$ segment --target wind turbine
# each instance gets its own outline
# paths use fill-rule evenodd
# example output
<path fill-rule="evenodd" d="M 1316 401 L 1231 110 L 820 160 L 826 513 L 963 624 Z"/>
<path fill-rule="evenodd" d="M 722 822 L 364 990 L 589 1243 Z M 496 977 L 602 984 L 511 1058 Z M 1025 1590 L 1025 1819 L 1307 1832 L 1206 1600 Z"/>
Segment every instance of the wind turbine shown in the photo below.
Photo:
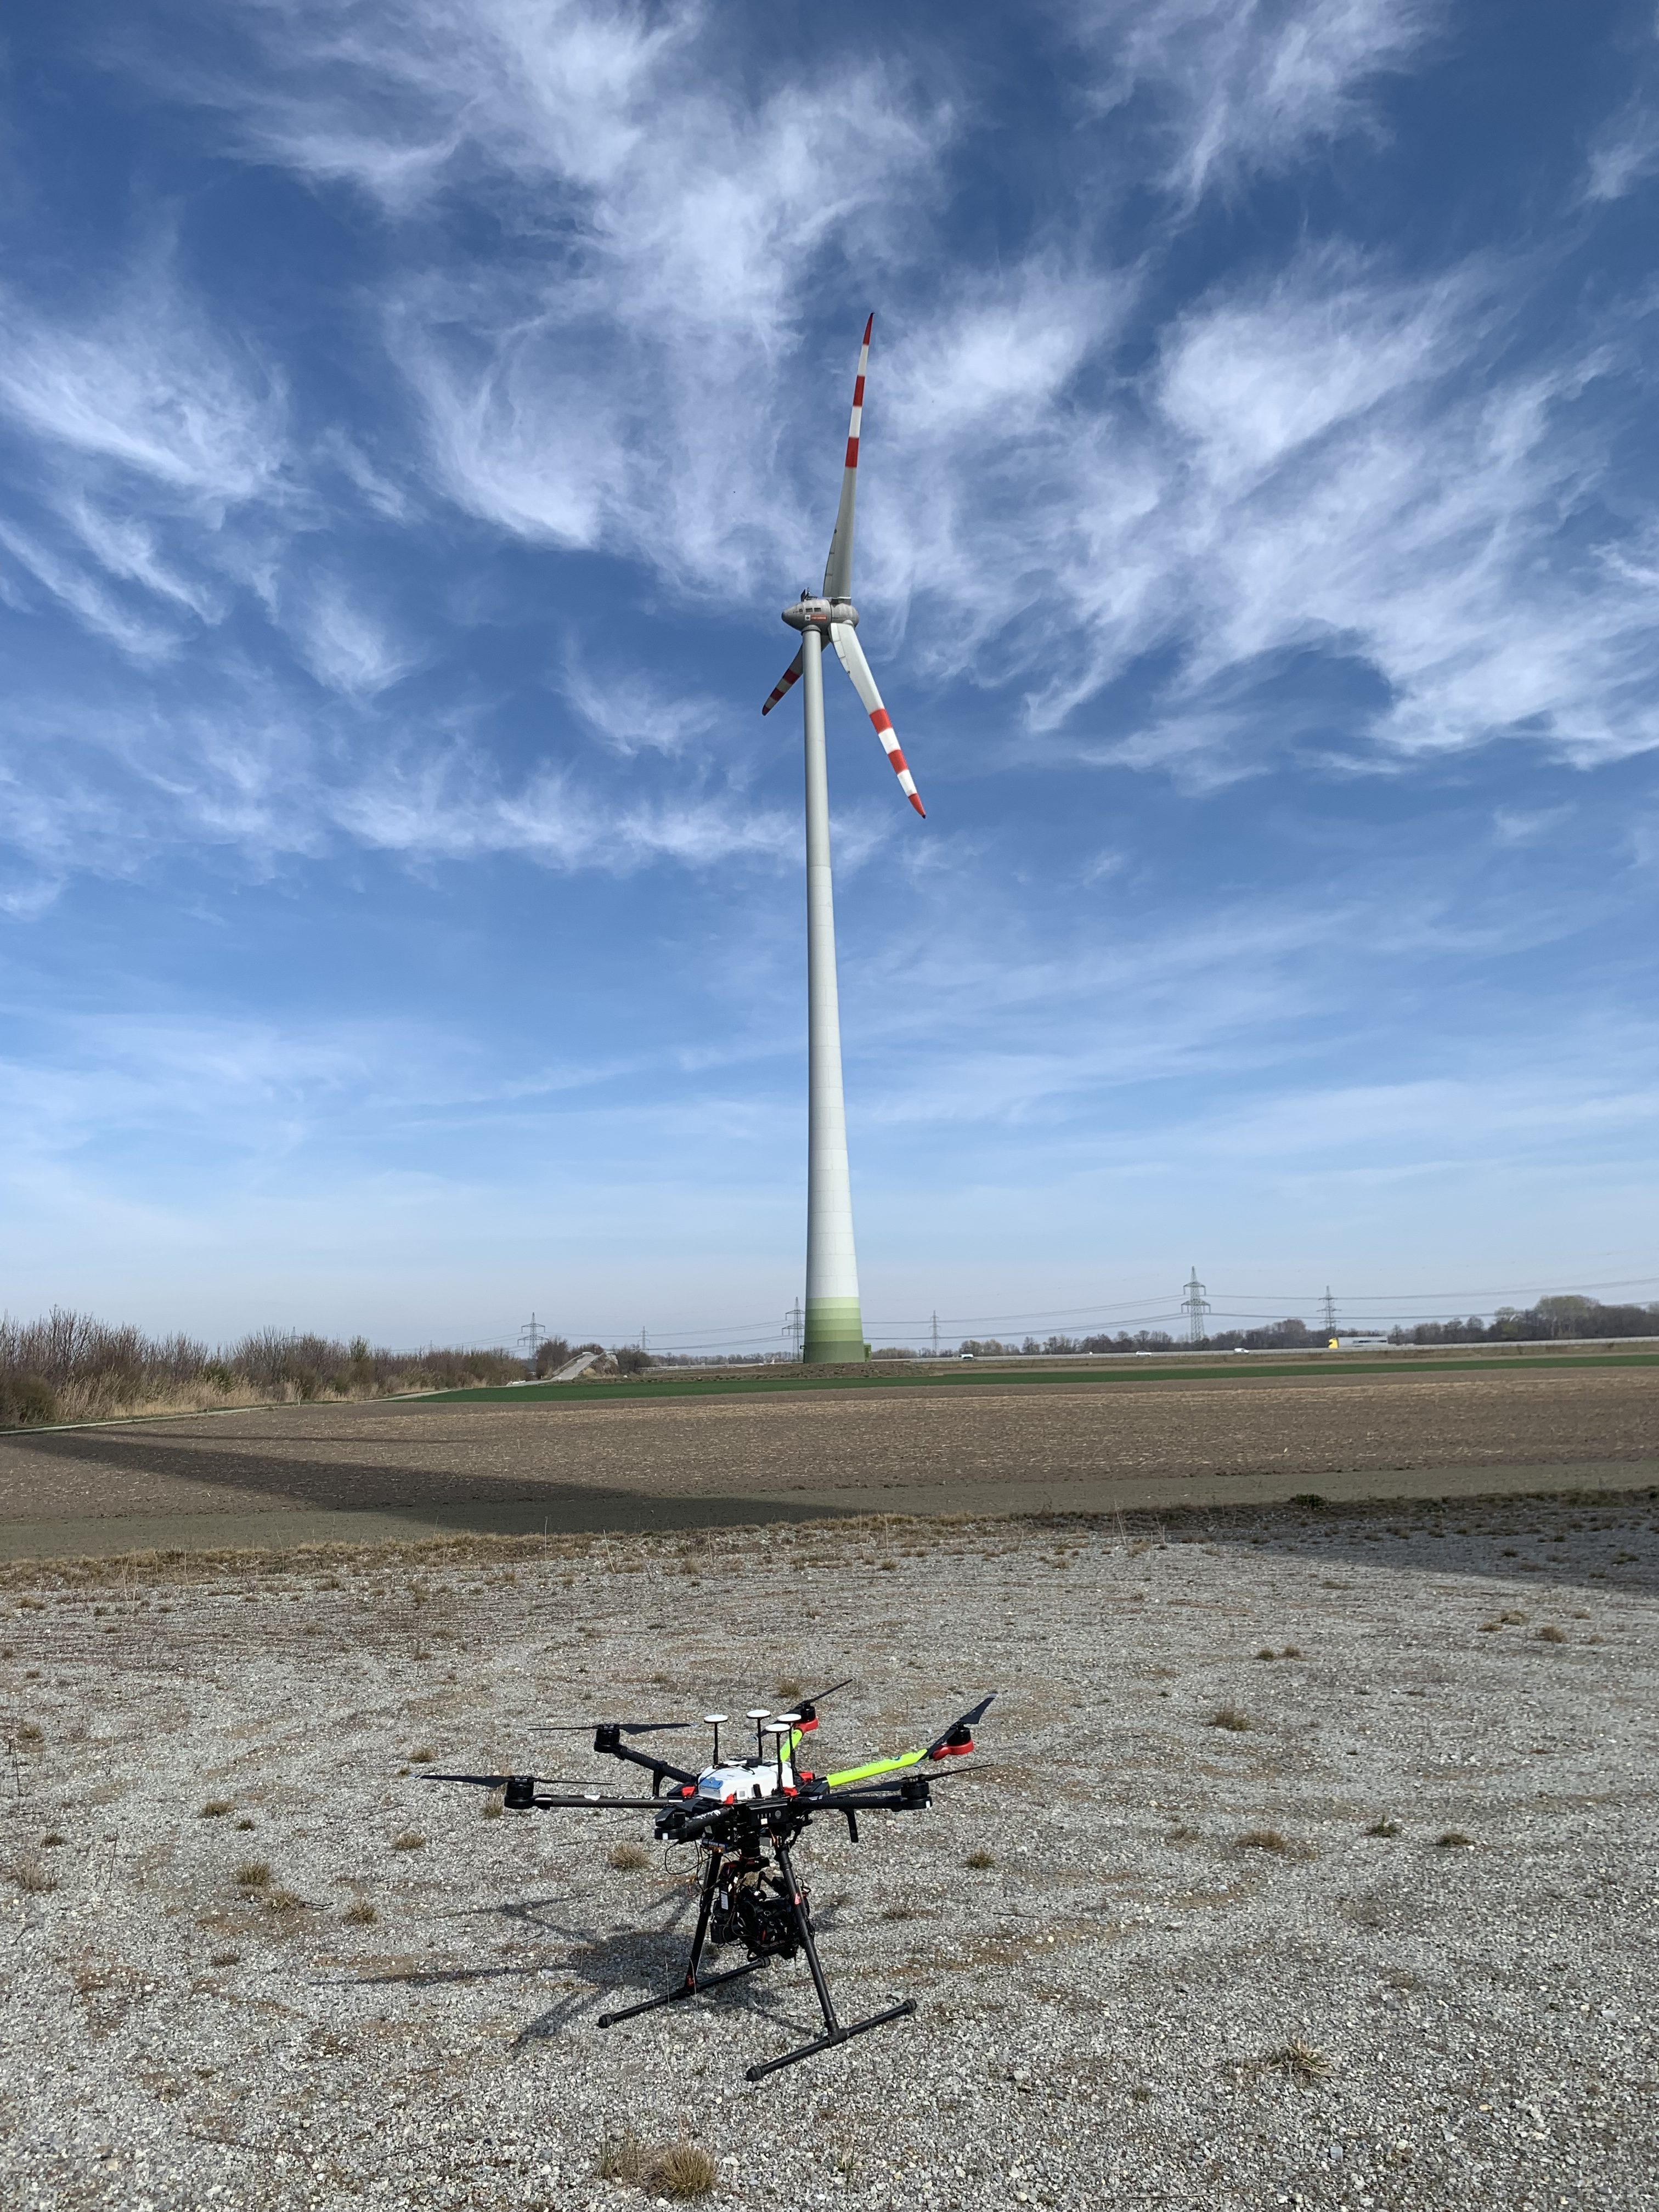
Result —
<path fill-rule="evenodd" d="M 761 709 L 764 716 L 800 678 L 804 684 L 809 1016 L 809 1166 L 805 1321 L 801 1357 L 807 1364 L 863 1361 L 866 1358 L 853 1227 L 840 1040 L 821 658 L 827 637 L 855 689 L 908 801 L 919 815 L 926 814 L 856 633 L 859 615 L 850 598 L 857 470 L 872 314 L 866 322 L 858 362 L 839 507 L 819 598 L 802 597 L 781 613 L 784 623 L 801 633 L 801 647 Z"/>

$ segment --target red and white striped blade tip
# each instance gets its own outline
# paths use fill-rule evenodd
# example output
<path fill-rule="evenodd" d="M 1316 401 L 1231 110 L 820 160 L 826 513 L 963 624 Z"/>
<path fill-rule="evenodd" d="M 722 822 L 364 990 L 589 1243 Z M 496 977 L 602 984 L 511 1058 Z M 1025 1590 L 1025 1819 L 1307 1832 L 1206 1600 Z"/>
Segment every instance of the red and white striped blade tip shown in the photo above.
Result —
<path fill-rule="evenodd" d="M 799 655 L 797 660 L 787 670 L 764 702 L 761 710 L 763 718 L 783 698 L 800 675 Z"/>

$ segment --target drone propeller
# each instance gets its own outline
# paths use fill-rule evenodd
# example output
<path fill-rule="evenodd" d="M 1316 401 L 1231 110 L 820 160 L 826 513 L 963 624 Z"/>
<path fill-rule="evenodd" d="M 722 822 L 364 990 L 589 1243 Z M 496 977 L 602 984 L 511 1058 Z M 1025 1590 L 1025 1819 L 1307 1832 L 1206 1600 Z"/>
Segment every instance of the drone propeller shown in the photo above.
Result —
<path fill-rule="evenodd" d="M 541 1723 L 541 1732 L 568 1732 L 592 1734 L 599 1728 L 613 1728 L 622 1735 L 636 1735 L 688 1729 L 696 1724 L 689 1722 L 621 1722 L 602 1721 L 574 1723 Z"/>
<path fill-rule="evenodd" d="M 818 1723 L 817 1707 L 821 1702 L 850 1686 L 854 1678 L 847 1678 L 829 1688 L 799 1701 L 793 1710 L 799 1717 L 799 1725 L 803 1734 L 815 1730 Z"/>
<path fill-rule="evenodd" d="M 927 1747 L 925 1756 L 931 1760 L 964 1754 L 974 1750 L 971 1729 L 981 1718 L 996 1695 L 994 1692 L 957 1720 Z"/>

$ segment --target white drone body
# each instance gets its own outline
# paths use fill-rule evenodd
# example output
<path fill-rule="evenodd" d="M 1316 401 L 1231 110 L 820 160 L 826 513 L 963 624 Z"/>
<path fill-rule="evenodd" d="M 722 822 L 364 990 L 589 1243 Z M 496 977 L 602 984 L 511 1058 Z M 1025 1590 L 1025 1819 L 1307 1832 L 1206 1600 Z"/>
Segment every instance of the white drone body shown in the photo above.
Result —
<path fill-rule="evenodd" d="M 796 1787 L 794 1771 L 790 1760 L 766 1761 L 754 1759 L 708 1768 L 699 1777 L 696 1792 L 698 1799 L 720 1803 L 739 1802 L 776 1796 Z"/>
<path fill-rule="evenodd" d="M 774 1739 L 775 1757 L 769 1759 L 763 1753 L 743 1760 L 720 1762 L 719 1753 L 719 1729 L 728 1718 L 725 1714 L 707 1714 L 705 1721 L 714 1728 L 714 1763 L 699 1775 L 696 1792 L 698 1800 L 712 1803 L 733 1803 L 781 1796 L 797 1789 L 796 1778 L 791 1753 L 798 1742 L 802 1715 L 794 1712 L 774 1717 L 765 1709 L 750 1709 L 747 1717 L 757 1728 L 757 1744 L 769 1735 Z"/>

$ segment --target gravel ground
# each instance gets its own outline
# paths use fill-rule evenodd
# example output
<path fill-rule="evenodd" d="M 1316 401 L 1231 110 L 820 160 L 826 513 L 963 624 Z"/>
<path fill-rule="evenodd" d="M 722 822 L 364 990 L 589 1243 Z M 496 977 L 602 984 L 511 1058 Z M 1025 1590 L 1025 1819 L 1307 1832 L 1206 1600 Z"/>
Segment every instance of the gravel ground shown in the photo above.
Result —
<path fill-rule="evenodd" d="M 843 1522 L 737 1534 L 493 1543 L 9 1569 L 0 1581 L 0 1683 L 7 1732 L 0 1980 L 0 2196 L 16 2207 L 629 2206 L 641 2190 L 597 2176 L 606 2139 L 707 2145 L 723 2203 L 887 2206 L 1652 2207 L 1659 2152 L 1654 1957 L 1659 1497 L 1612 1506 L 1532 1502 L 1177 1521 Z M 932 1812 L 866 1823 L 860 1847 L 820 1823 L 802 1850 L 831 1982 L 848 2014 L 914 1993 L 920 2014 L 754 2087 L 742 2069 L 799 2040 L 814 2016 L 801 1967 L 774 1966 L 732 1993 L 605 2033 L 595 2014 L 675 1975 L 693 1906 L 683 1863 L 612 1867 L 610 1847 L 645 1832 L 626 1815 L 510 1815 L 407 1771 L 428 1758 L 600 1777 L 580 1736 L 537 1736 L 538 1719 L 774 1702 L 848 1672 L 854 1686 L 824 1710 L 828 1755 L 902 1743 L 994 1688 L 978 1766 L 941 1781 Z"/>

